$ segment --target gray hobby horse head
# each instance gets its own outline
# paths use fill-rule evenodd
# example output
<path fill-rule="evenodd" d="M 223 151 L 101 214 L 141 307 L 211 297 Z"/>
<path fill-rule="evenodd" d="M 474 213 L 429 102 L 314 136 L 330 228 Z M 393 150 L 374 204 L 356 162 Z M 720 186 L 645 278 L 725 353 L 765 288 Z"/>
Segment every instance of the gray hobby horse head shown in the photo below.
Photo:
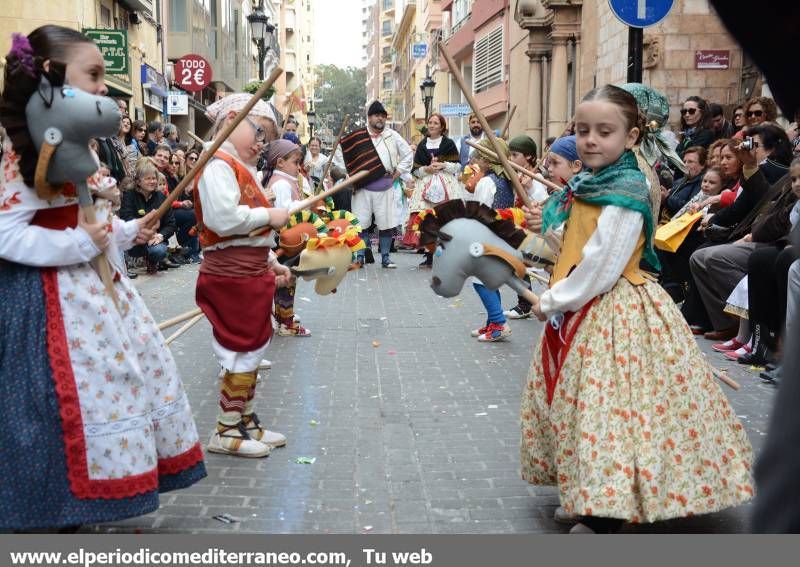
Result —
<path fill-rule="evenodd" d="M 36 190 L 41 197 L 52 198 L 59 192 L 63 184 L 70 182 L 81 188 L 87 178 L 97 171 L 98 163 L 88 146 L 92 138 L 114 136 L 119 129 L 121 116 L 118 106 L 111 98 L 93 95 L 66 84 L 60 85 L 51 84 L 47 77 L 42 76 L 38 89 L 26 105 L 26 115 L 29 133 L 39 153 L 39 159 L 36 170 Z"/>
<path fill-rule="evenodd" d="M 553 255 L 539 237 L 520 229 L 510 220 L 500 220 L 493 209 L 474 201 L 451 200 L 435 208 L 432 213 L 425 216 L 420 226 L 421 235 L 420 242 L 424 245 L 435 245 L 431 283 L 431 287 L 436 294 L 445 297 L 453 297 L 460 293 L 467 277 L 476 276 L 488 289 L 497 290 L 505 283 L 521 294 L 527 295 L 530 291 L 522 280 L 527 266 L 552 264 Z M 523 252 L 537 249 L 537 254 Z"/>

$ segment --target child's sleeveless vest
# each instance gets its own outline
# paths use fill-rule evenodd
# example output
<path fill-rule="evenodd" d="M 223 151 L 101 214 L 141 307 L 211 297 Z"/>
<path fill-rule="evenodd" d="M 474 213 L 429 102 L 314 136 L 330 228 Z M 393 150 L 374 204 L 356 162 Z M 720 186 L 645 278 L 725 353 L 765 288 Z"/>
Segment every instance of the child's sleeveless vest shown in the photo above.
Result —
<path fill-rule="evenodd" d="M 222 151 L 217 151 L 212 159 L 221 159 L 233 169 L 241 195 L 239 204 L 252 208 L 262 207 L 267 208 L 271 206 L 249 170 L 237 160 L 230 155 Z M 249 234 L 222 236 L 218 235 L 207 227 L 203 221 L 203 211 L 199 188 L 199 181 L 203 171 L 194 178 L 195 209 L 200 243 L 203 248 L 215 245 L 221 242 L 247 237 Z M 270 234 L 266 231 L 263 235 Z M 208 189 L 213 190 L 213 186 Z"/>
<path fill-rule="evenodd" d="M 567 277 L 582 259 L 582 251 L 592 235 L 596 230 L 602 207 L 588 204 L 576 199 L 573 203 L 569 218 L 566 222 L 563 244 L 551 278 L 551 287 L 559 281 Z M 637 245 L 623 271 L 622 276 L 634 285 L 642 285 L 645 281 L 639 269 L 639 265 L 644 247 L 644 234 L 640 233 Z"/>
<path fill-rule="evenodd" d="M 281 180 L 287 181 L 290 184 L 292 193 L 292 201 L 298 201 L 303 199 L 300 187 L 300 177 L 294 178 L 283 175 L 277 175 L 273 173 L 267 184 L 268 189 L 277 182 Z"/>

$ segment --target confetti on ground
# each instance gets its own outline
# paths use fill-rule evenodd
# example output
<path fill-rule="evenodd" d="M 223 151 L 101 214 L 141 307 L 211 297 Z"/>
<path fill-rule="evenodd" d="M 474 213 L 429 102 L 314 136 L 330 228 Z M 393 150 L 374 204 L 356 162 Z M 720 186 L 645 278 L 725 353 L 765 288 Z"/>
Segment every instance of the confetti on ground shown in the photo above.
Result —
<path fill-rule="evenodd" d="M 388 353 L 386 354 L 391 355 L 396 355 L 397 353 L 398 352 L 394 350 L 390 350 L 386 352 Z"/>
<path fill-rule="evenodd" d="M 310 465 L 315 463 L 316 459 L 315 457 L 298 457 L 295 459 L 295 463 L 300 464 L 305 464 Z"/>
<path fill-rule="evenodd" d="M 373 527 L 372 525 L 367 525 L 363 527 L 364 532 L 365 531 L 372 531 Z"/>
<path fill-rule="evenodd" d="M 312 419 L 309 423 L 312 426 L 316 426 L 318 425 L 318 421 Z"/>
<path fill-rule="evenodd" d="M 488 409 L 498 409 L 498 405 L 492 404 L 493 405 L 488 405 Z"/>
<path fill-rule="evenodd" d="M 229 524 L 236 523 L 240 521 L 239 519 L 230 515 L 230 514 L 226 513 L 214 516 L 211 518 L 224 523 Z"/>
<path fill-rule="evenodd" d="M 310 299 L 306 297 L 300 297 L 300 300 L 303 301 L 307 302 L 311 302 L 311 299 Z"/>
<path fill-rule="evenodd" d="M 763 366 L 756 366 L 752 365 L 748 368 L 752 371 L 757 372 L 762 372 L 766 370 L 767 369 Z"/>
<path fill-rule="evenodd" d="M 381 343 L 379 342 L 381 341 L 373 340 L 372 342 L 372 346 L 375 348 L 379 347 Z"/>
<path fill-rule="evenodd" d="M 475 416 L 484 416 L 489 415 L 485 412 L 478 412 L 480 413 L 476 413 Z"/>
<path fill-rule="evenodd" d="M 380 320 L 381 321 L 385 321 L 389 318 L 385 317 L 381 317 Z"/>

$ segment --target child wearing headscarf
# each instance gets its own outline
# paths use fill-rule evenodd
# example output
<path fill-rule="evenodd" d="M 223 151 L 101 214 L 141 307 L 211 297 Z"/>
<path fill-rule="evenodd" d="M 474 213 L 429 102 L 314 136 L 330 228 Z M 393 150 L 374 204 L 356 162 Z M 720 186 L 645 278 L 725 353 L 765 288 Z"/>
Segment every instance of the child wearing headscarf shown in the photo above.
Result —
<path fill-rule="evenodd" d="M 220 410 L 215 428 L 207 448 L 211 452 L 246 457 L 265 457 L 273 448 L 286 445 L 286 436 L 263 428 L 254 407 L 257 372 L 272 335 L 271 315 L 274 289 L 287 285 L 291 279 L 289 270 L 279 264 L 271 248 L 275 246 L 275 229 L 285 226 L 289 211 L 284 207 L 272 207 L 257 182 L 256 165 L 266 142 L 277 137 L 273 110 L 265 103 L 260 100 L 237 126 L 195 180 L 196 210 L 203 256 L 196 288 L 196 301 L 213 327 L 212 347 L 224 371 L 220 392 Z M 234 94 L 226 97 L 208 107 L 207 115 L 215 124 L 217 133 L 231 122 L 250 100 L 250 94 Z"/>

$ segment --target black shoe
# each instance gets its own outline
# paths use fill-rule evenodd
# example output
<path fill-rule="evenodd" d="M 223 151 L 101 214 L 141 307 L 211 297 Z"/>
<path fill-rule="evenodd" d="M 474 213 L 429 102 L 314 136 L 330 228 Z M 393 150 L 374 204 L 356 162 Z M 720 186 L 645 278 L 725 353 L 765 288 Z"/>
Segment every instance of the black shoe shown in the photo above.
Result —
<path fill-rule="evenodd" d="M 128 269 L 127 272 L 127 277 L 130 279 L 134 279 L 138 278 L 138 273 L 135 271 L 131 269 Z"/>
<path fill-rule="evenodd" d="M 778 366 L 773 369 L 762 372 L 758 375 L 765 381 L 776 385 L 779 383 L 781 376 L 781 368 L 782 367 Z"/>
<path fill-rule="evenodd" d="M 773 360 L 774 358 L 769 348 L 762 342 L 761 343 L 757 343 L 752 352 L 739 357 L 737 360 L 739 364 L 755 366 L 764 366 Z"/>
<path fill-rule="evenodd" d="M 364 256 L 365 256 L 365 263 L 368 264 L 373 264 L 375 263 L 375 259 L 372 251 L 370 247 L 366 248 Z"/>
<path fill-rule="evenodd" d="M 170 260 L 165 260 L 161 262 L 160 266 L 162 265 L 166 268 L 170 269 L 174 268 L 178 268 L 182 265 L 177 263 Z"/>

